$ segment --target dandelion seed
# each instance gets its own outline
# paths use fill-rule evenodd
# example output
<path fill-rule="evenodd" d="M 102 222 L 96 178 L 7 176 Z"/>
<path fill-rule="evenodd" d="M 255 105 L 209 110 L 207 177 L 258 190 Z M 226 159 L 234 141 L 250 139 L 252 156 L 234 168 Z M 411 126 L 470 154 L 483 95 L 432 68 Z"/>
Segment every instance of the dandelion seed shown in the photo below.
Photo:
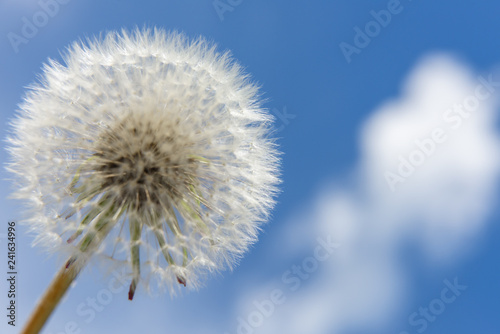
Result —
<path fill-rule="evenodd" d="M 26 221 L 36 233 L 35 241 L 58 253 L 65 253 L 69 258 L 61 272 L 73 270 L 73 279 L 90 258 L 112 259 L 126 264 L 130 272 L 129 300 L 133 298 L 139 283 L 145 278 L 152 279 L 173 293 L 181 286 L 197 288 L 206 274 L 230 268 L 255 240 L 260 226 L 268 217 L 277 191 L 279 155 L 269 135 L 271 116 L 260 107 L 257 89 L 227 53 L 217 53 L 214 46 L 201 39 L 191 42 L 183 35 L 155 29 L 107 34 L 103 39 L 74 44 L 64 57 L 65 65 L 50 61 L 45 67 L 41 80 L 30 89 L 16 119 L 12 122 L 13 130 L 9 140 L 12 159 L 8 169 L 15 174 L 17 183 L 16 197 L 31 202 Z"/>

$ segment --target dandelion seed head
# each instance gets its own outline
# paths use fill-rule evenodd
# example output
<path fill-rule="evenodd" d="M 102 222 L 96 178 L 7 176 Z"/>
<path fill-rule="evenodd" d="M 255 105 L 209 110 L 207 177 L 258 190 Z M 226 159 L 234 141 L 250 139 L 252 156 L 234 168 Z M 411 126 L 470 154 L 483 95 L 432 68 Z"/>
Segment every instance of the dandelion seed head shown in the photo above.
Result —
<path fill-rule="evenodd" d="M 230 268 L 256 239 L 259 228 L 268 218 L 277 191 L 279 155 L 273 140 L 269 138 L 272 117 L 260 106 L 258 90 L 228 53 L 218 53 L 213 45 L 202 39 L 191 41 L 181 34 L 145 29 L 132 32 L 110 32 L 102 38 L 72 45 L 64 57 L 64 64 L 49 60 L 39 82 L 30 88 L 12 125 L 13 131 L 8 140 L 12 159 L 8 169 L 15 175 L 16 187 L 15 196 L 26 201 L 29 209 L 26 222 L 36 234 L 35 241 L 56 252 L 68 253 L 72 256 L 94 256 L 125 264 L 133 281 L 129 292 L 132 296 L 139 281 L 154 281 L 173 292 L 181 285 L 197 288 L 206 273 Z"/>

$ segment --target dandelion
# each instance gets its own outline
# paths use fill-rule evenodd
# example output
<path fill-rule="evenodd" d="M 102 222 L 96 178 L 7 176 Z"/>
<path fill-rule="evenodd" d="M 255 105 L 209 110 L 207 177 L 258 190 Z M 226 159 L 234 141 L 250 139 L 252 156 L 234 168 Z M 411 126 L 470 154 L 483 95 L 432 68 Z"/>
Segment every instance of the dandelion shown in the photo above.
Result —
<path fill-rule="evenodd" d="M 219 54 L 213 45 L 202 39 L 190 41 L 181 34 L 145 29 L 132 32 L 112 32 L 99 39 L 73 44 L 65 55 L 63 65 L 51 60 L 44 68 L 40 81 L 31 87 L 12 125 L 13 131 L 8 140 L 12 160 L 7 169 L 15 174 L 16 188 L 15 197 L 26 200 L 29 208 L 26 222 L 36 234 L 34 244 L 40 244 L 68 259 L 45 294 L 26 327 L 25 332 L 38 332 L 73 280 L 92 257 L 126 264 L 130 274 L 129 300 L 133 298 L 139 283 L 152 281 L 173 293 L 182 287 L 197 288 L 207 274 L 230 268 L 255 240 L 260 227 L 268 218 L 277 191 L 279 155 L 274 143 L 269 137 L 272 118 L 260 105 L 258 90 L 227 53 Z"/>

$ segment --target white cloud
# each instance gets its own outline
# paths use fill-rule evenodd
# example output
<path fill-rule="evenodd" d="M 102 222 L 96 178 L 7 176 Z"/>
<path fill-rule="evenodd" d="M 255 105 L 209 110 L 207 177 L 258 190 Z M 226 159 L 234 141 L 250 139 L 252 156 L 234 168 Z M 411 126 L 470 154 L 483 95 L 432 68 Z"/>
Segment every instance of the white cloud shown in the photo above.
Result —
<path fill-rule="evenodd" d="M 453 59 L 441 55 L 426 58 L 408 79 L 402 97 L 379 108 L 364 127 L 362 144 L 364 151 L 362 169 L 367 181 L 367 190 L 370 194 L 370 202 L 383 211 L 384 220 L 393 225 L 382 230 L 387 233 L 396 233 L 396 240 L 400 234 L 398 225 L 411 229 L 421 237 L 421 244 L 432 258 L 446 260 L 462 247 L 468 236 L 474 236 L 483 223 L 491 206 L 499 167 L 499 138 L 494 129 L 496 113 L 497 96 L 491 93 L 488 98 L 476 99 L 481 103 L 469 112 L 463 107 L 464 117 L 452 110 L 475 97 L 478 86 L 484 86 L 483 81 Z M 390 192 L 384 173 L 389 172 L 397 173 L 401 165 L 400 156 L 410 162 L 412 155 L 424 157 L 422 165 L 415 167 L 413 174 L 405 179 L 404 183 L 394 184 L 395 192 Z M 443 143 L 430 143 L 433 131 L 441 131 Z M 431 154 L 426 156 L 415 142 L 427 143 Z M 480 89 L 479 93 L 487 92 L 486 87 Z"/>
<path fill-rule="evenodd" d="M 357 180 L 352 187 L 340 188 L 334 184 L 320 194 L 308 212 L 311 218 L 305 227 L 297 219 L 294 225 L 297 231 L 286 235 L 307 234 L 313 225 L 318 235 L 333 235 L 341 244 L 334 257 L 323 263 L 310 284 L 305 285 L 295 292 L 289 292 L 289 299 L 254 333 L 304 333 L 313 334 L 340 333 L 347 329 L 361 329 L 382 326 L 398 313 L 411 293 L 411 281 L 399 255 L 405 245 L 411 242 L 427 257 L 429 268 L 459 260 L 463 249 L 477 238 L 485 224 L 492 206 L 499 173 L 499 137 L 494 128 L 498 93 L 494 85 L 485 86 L 486 75 L 481 79 L 461 63 L 446 55 L 434 55 L 424 59 L 409 76 L 399 97 L 380 106 L 365 124 L 361 134 L 362 158 L 357 169 Z M 393 192 L 386 179 L 386 172 L 397 174 L 400 167 L 400 157 L 421 163 L 401 182 L 394 184 Z M 452 110 L 464 102 L 471 111 L 468 115 L 465 107 L 460 115 Z M 419 148 L 415 141 L 426 144 L 427 153 L 415 153 Z M 250 303 L 247 296 L 242 303 Z M 479 105 L 471 105 L 477 100 Z"/>

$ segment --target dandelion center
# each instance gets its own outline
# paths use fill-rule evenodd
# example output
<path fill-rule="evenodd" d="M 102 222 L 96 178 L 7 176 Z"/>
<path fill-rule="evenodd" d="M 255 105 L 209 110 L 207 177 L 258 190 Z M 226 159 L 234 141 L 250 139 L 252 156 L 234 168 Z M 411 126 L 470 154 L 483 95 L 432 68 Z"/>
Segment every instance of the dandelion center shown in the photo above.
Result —
<path fill-rule="evenodd" d="M 175 201 L 187 186 L 194 186 L 196 182 L 195 178 L 197 166 L 195 159 L 190 158 L 190 150 L 192 143 L 188 135 L 183 135 L 179 128 L 179 120 L 173 122 L 153 118 L 149 120 L 136 115 L 132 115 L 106 130 L 96 142 L 95 155 L 91 166 L 103 192 L 114 194 L 118 202 L 139 210 L 152 207 L 156 208 L 166 201 Z"/>

